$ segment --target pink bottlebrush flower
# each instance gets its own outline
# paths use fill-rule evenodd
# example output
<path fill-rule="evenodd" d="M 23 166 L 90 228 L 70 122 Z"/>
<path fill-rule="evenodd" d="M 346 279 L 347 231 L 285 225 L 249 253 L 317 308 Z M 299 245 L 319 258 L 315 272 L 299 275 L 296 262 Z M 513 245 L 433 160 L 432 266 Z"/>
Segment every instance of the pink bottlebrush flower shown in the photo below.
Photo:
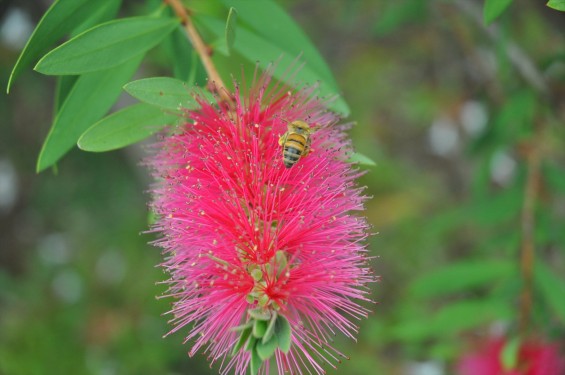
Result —
<path fill-rule="evenodd" d="M 457 367 L 460 375 L 565 375 L 565 360 L 560 354 L 558 348 L 555 344 L 546 343 L 539 341 L 528 341 L 521 343 L 517 349 L 514 363 L 509 365 L 503 364 L 503 350 L 507 344 L 505 338 L 495 338 L 486 343 L 481 350 L 476 353 L 464 356 L 460 361 Z"/>
<path fill-rule="evenodd" d="M 248 93 L 236 91 L 236 108 L 230 108 L 224 103 L 210 104 L 200 97 L 200 109 L 186 112 L 187 122 L 174 134 L 165 138 L 160 145 L 161 150 L 150 162 L 158 179 L 153 208 L 160 218 L 153 229 L 164 234 L 156 243 L 163 248 L 167 258 L 163 265 L 170 275 L 168 296 L 175 298 L 172 309 L 173 332 L 185 327 L 190 331 L 185 339 L 194 343 L 188 355 L 203 351 L 211 362 L 221 362 L 220 373 L 244 374 L 249 366 L 253 372 L 268 374 L 270 367 L 276 366 L 279 373 L 324 373 L 323 362 L 332 365 L 346 357 L 330 345 L 336 330 L 352 338 L 359 328 L 352 322 L 367 316 L 369 310 L 359 305 L 359 301 L 369 301 L 367 283 L 375 281 L 366 263 L 365 241 L 369 229 L 365 219 L 353 213 L 364 210 L 362 188 L 356 187 L 355 180 L 361 173 L 347 162 L 352 147 L 344 132 L 347 126 L 337 124 L 338 118 L 326 110 L 323 103 L 312 96 L 314 89 L 293 90 L 286 86 L 273 84 L 268 73 L 258 77 Z M 289 168 L 283 164 L 283 147 L 278 143 L 291 122 L 299 120 L 306 122 L 312 130 L 310 152 Z"/>

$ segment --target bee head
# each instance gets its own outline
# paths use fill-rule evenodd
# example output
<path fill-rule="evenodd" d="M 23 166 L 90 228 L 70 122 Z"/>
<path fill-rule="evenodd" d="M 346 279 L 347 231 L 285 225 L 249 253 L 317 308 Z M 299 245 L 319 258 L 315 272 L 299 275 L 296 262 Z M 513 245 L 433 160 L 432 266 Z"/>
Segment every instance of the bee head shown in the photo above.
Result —
<path fill-rule="evenodd" d="M 309 125 L 305 122 L 303 121 L 297 120 L 292 122 L 288 125 L 288 129 L 295 132 L 300 133 L 310 133 L 311 129 Z"/>

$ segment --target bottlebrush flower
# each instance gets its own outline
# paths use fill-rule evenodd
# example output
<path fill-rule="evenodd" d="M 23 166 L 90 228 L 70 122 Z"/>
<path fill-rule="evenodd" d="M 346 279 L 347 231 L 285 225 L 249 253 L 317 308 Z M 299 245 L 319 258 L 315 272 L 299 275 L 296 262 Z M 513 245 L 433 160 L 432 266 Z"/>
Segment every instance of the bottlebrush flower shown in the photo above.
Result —
<path fill-rule="evenodd" d="M 505 356 L 510 357 L 509 363 L 504 363 L 504 353 L 507 342 L 502 338 L 495 338 L 486 343 L 479 352 L 465 356 L 461 360 L 458 365 L 458 374 L 463 375 L 565 375 L 565 360 L 560 355 L 556 345 L 537 341 L 527 341 L 520 344 L 515 348 L 515 352 Z"/>
<path fill-rule="evenodd" d="M 154 194 L 153 208 L 160 218 L 153 228 L 164 236 L 155 243 L 163 248 L 166 259 L 163 266 L 170 275 L 168 296 L 176 299 L 170 312 L 174 327 L 170 333 L 185 327 L 189 332 L 185 340 L 193 342 L 190 357 L 202 349 L 211 362 L 220 362 L 220 373 L 244 374 L 249 367 L 252 373 L 268 374 L 271 367 L 276 366 L 279 373 L 324 373 L 323 362 L 334 366 L 344 355 L 331 346 L 331 338 L 338 330 L 352 339 L 359 328 L 352 322 L 367 316 L 368 310 L 358 304 L 368 300 L 367 283 L 375 281 L 366 263 L 365 241 L 368 229 L 365 219 L 354 213 L 363 210 L 364 196 L 354 181 L 361 174 L 346 161 L 351 151 L 351 145 L 344 132 L 347 126 L 337 124 L 338 118 L 326 110 L 323 103 L 313 97 L 313 88 L 294 91 L 286 86 L 273 84 L 268 73 L 256 79 L 249 93 L 235 92 L 236 103 L 233 109 L 224 103 L 210 104 L 200 97 L 198 110 L 186 111 L 187 122 L 175 134 L 165 137 L 158 152 L 150 161 L 158 181 Z M 296 120 L 305 121 L 315 130 L 311 137 L 311 152 L 291 167 L 285 167 L 279 139 L 286 131 L 289 123 Z"/>

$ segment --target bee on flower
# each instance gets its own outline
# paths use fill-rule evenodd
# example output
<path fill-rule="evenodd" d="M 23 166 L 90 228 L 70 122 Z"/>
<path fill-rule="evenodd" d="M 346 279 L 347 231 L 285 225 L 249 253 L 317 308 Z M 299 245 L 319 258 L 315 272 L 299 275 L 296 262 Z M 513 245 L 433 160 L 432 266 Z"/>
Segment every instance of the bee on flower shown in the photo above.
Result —
<path fill-rule="evenodd" d="M 300 159 L 301 157 L 305 157 L 311 152 L 311 141 L 312 143 L 311 135 L 314 131 L 314 128 L 304 121 L 297 120 L 289 123 L 287 131 L 279 138 L 279 145 L 283 147 L 283 158 L 285 167 L 289 168 L 296 164 Z"/>

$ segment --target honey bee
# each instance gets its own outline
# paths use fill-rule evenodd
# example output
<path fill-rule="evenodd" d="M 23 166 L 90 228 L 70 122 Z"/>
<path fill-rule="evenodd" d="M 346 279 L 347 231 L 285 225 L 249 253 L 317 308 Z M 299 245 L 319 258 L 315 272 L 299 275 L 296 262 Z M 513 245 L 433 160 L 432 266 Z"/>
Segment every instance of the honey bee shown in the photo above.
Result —
<path fill-rule="evenodd" d="M 289 122 L 287 131 L 279 139 L 279 145 L 283 147 L 283 160 L 286 168 L 290 168 L 299 161 L 301 157 L 307 156 L 311 150 L 311 135 L 315 129 L 305 122 L 297 120 L 290 123 Z"/>

